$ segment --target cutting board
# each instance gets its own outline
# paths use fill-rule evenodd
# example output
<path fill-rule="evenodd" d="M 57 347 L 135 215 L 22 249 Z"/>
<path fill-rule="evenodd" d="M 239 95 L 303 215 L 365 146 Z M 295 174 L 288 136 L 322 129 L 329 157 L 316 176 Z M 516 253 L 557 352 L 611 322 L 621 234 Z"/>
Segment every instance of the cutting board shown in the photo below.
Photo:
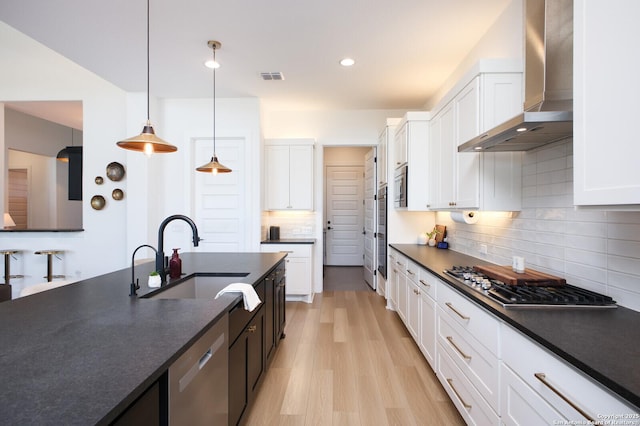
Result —
<path fill-rule="evenodd" d="M 511 266 L 487 265 L 483 265 L 481 266 L 473 266 L 476 270 L 487 275 L 488 277 L 496 279 L 510 285 L 548 286 L 561 286 L 566 284 L 566 280 L 558 277 L 530 269 L 526 268 L 524 273 L 517 273 L 513 271 Z"/>

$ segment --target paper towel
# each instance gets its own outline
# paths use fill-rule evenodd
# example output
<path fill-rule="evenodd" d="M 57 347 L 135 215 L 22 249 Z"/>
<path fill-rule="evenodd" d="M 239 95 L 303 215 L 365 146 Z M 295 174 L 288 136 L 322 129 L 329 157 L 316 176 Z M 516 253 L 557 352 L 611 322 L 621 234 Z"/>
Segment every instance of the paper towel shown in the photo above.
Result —
<path fill-rule="evenodd" d="M 478 221 L 478 212 L 474 211 L 463 211 L 461 212 L 450 212 L 451 219 L 455 222 L 459 223 L 474 224 Z"/>

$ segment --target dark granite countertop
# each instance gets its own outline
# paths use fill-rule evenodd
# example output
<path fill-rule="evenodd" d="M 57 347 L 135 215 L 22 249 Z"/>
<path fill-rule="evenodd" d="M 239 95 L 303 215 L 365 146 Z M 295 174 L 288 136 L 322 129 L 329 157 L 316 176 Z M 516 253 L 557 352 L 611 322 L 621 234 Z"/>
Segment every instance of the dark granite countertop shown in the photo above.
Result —
<path fill-rule="evenodd" d="M 486 265 L 488 262 L 450 250 L 443 250 L 431 247 L 407 244 L 391 244 L 391 246 L 436 275 L 456 290 L 495 315 L 500 319 L 517 329 L 553 353 L 635 406 L 640 407 L 640 345 L 640 313 L 620 306 L 615 309 L 506 309 L 496 302 L 476 291 L 468 288 L 442 272 L 454 265 Z"/>
<path fill-rule="evenodd" d="M 301 239 L 291 238 L 289 239 L 267 240 L 265 240 L 261 241 L 261 244 L 314 244 L 316 243 L 316 239 Z"/>
<path fill-rule="evenodd" d="M 4 424 L 74 425 L 109 424 L 167 370 L 169 366 L 223 315 L 241 299 L 239 295 L 224 295 L 216 300 L 176 299 L 142 299 L 128 296 L 132 270 L 128 268 L 1 304 L 0 305 L 0 420 Z M 191 276 L 230 272 L 249 272 L 246 277 L 232 279 L 237 282 L 258 283 L 286 255 L 279 253 L 181 253 L 184 277 L 169 283 L 174 284 Z M 153 261 L 136 266 L 136 276 L 145 278 L 153 269 Z M 143 295 L 152 291 L 141 278 L 139 294 Z"/>

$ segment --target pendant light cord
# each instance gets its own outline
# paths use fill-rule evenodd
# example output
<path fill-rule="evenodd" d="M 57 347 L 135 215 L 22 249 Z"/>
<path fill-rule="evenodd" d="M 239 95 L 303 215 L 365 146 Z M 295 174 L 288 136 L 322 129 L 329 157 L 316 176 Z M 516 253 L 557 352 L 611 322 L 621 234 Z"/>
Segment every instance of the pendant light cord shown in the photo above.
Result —
<path fill-rule="evenodd" d="M 150 0 L 147 0 L 147 53 L 147 111 L 147 123 L 151 122 L 150 121 L 150 82 L 149 84 L 150 76 L 150 18 Z"/>
<path fill-rule="evenodd" d="M 215 43 L 212 48 L 213 50 L 213 154 L 216 158 L 216 69 L 217 65 L 216 60 L 216 48 Z"/>

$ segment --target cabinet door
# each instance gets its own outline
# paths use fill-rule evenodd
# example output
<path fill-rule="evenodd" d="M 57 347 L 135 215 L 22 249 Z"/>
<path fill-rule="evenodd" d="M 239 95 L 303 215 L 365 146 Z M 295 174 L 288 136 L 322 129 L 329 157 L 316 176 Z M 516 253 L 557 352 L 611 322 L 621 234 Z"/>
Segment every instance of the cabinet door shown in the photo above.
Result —
<path fill-rule="evenodd" d="M 406 326 L 407 323 L 408 297 L 407 283 L 407 279 L 405 274 L 399 270 L 396 275 L 397 279 L 398 297 L 398 302 L 397 311 L 400 317 Z"/>
<path fill-rule="evenodd" d="M 407 327 L 410 333 L 416 342 L 419 342 L 420 326 L 420 297 L 421 293 L 419 287 L 411 279 L 407 279 Z"/>
<path fill-rule="evenodd" d="M 640 28 L 637 24 L 637 18 L 640 14 L 640 2 L 632 1 L 616 2 L 614 7 L 607 0 L 576 0 L 574 6 L 574 133 L 573 145 L 574 175 L 574 204 L 579 205 L 629 205 L 629 209 L 640 210 L 640 168 L 637 163 L 640 156 L 640 145 L 632 128 L 640 113 L 640 106 L 638 102 L 638 70 L 640 66 L 640 57 L 637 53 L 637 41 L 640 37 Z"/>
<path fill-rule="evenodd" d="M 457 149 L 459 145 L 471 139 L 480 133 L 480 127 L 479 98 L 480 94 L 479 85 L 479 76 L 470 82 L 454 100 L 455 108 L 456 143 L 452 145 L 454 161 L 455 203 L 455 208 L 479 208 L 479 153 L 459 153 Z"/>
<path fill-rule="evenodd" d="M 378 187 L 382 187 L 383 185 L 387 184 L 387 139 L 389 131 L 389 127 L 385 127 L 385 128 L 379 137 L 377 149 L 377 167 L 378 183 Z"/>
<path fill-rule="evenodd" d="M 455 136 L 456 132 L 455 125 L 455 111 L 453 101 L 445 106 L 439 115 L 439 148 L 438 157 L 434 159 L 439 163 L 439 183 L 434 200 L 435 208 L 444 209 L 450 209 L 453 205 L 455 198 L 455 182 L 454 178 L 455 172 L 455 162 L 454 152 L 457 149 Z"/>
<path fill-rule="evenodd" d="M 429 184 L 428 186 L 429 174 L 429 122 L 425 120 L 407 121 L 407 150 L 408 172 L 408 201 L 407 210 L 412 211 L 424 211 L 428 210 L 429 198 Z"/>
<path fill-rule="evenodd" d="M 288 209 L 290 205 L 289 194 L 289 147 L 284 145 L 265 146 L 266 177 L 265 181 L 266 203 L 266 209 L 271 210 L 279 210 Z"/>
<path fill-rule="evenodd" d="M 288 209 L 305 210 L 313 210 L 313 145 L 291 145 L 289 148 L 289 157 L 290 161 L 289 168 L 289 185 L 290 191 Z"/>
<path fill-rule="evenodd" d="M 265 302 L 264 300 L 265 314 L 264 322 L 265 328 L 265 351 L 267 359 L 270 359 L 276 344 L 276 313 L 275 309 L 276 305 L 275 295 L 276 279 L 276 274 L 275 271 L 265 278 Z"/>
<path fill-rule="evenodd" d="M 421 315 L 420 319 L 421 323 L 418 342 L 421 351 L 433 369 L 435 370 L 435 357 L 436 335 L 436 316 L 435 301 L 427 295 L 426 291 L 422 291 L 420 297 L 420 309 Z"/>
<path fill-rule="evenodd" d="M 282 270 L 282 274 L 279 274 L 279 278 L 275 290 L 275 305 L 274 309 L 276 314 L 275 323 L 276 327 L 275 331 L 276 347 L 279 343 L 279 339 L 284 338 L 284 330 L 286 322 L 286 312 L 285 308 L 286 290 L 286 278 L 284 275 L 284 270 Z"/>
<path fill-rule="evenodd" d="M 237 425 L 247 405 L 248 401 L 247 372 L 247 340 L 245 335 L 241 335 L 233 344 L 229 349 L 229 393 L 228 397 L 229 403 L 229 425 Z"/>
<path fill-rule="evenodd" d="M 394 138 L 394 169 L 399 167 L 407 163 L 407 123 L 405 122 L 401 127 L 397 129 Z"/>
<path fill-rule="evenodd" d="M 427 185 L 429 189 L 428 190 L 427 208 L 437 208 L 438 202 L 440 197 L 441 189 L 442 170 L 443 168 L 440 157 L 442 148 L 441 131 L 442 114 L 438 114 L 433 117 L 429 124 L 429 145 L 428 149 L 429 175 Z"/>
<path fill-rule="evenodd" d="M 294 257 L 287 257 L 286 262 L 287 288 L 287 294 L 298 295 L 304 295 L 311 294 L 311 281 L 310 258 Z"/>
<path fill-rule="evenodd" d="M 249 401 L 253 400 L 258 383 L 265 369 L 265 357 L 263 341 L 265 336 L 264 332 L 265 330 L 264 322 L 265 316 L 265 310 L 263 305 L 259 310 L 249 324 L 246 331 L 247 339 L 247 387 L 249 394 Z"/>

